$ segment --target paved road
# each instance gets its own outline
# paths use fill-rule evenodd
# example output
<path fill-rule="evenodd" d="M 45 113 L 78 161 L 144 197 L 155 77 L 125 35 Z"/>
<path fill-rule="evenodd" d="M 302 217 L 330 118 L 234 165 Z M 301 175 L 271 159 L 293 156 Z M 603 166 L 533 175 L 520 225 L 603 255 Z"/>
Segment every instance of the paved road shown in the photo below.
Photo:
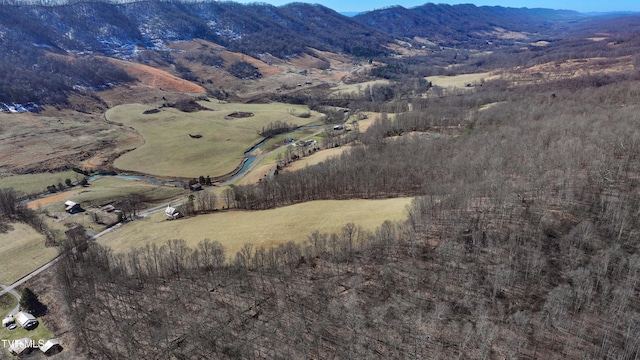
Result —
<path fill-rule="evenodd" d="M 0 296 L 1 296 L 9 292 L 9 293 L 16 288 L 49 268 L 60 260 L 61 256 L 58 256 L 53 260 L 37 269 L 9 286 L 2 286 L 4 289 L 0 292 Z"/>
<path fill-rule="evenodd" d="M 51 267 L 61 259 L 63 255 L 58 255 L 57 257 L 27 275 L 9 286 L 4 285 L 0 285 L 2 289 L 0 292 L 0 296 L 10 292 L 13 295 L 19 300 L 20 298 L 19 294 L 14 290 L 19 286 Z M 101 232 L 93 236 L 92 239 L 96 239 L 103 235 L 112 231 L 120 227 L 122 224 L 118 224 Z"/>
<path fill-rule="evenodd" d="M 46 270 L 56 263 L 61 259 L 62 255 L 59 256 L 9 286 L 2 285 L 0 286 L 4 289 L 0 291 L 0 296 L 10 292 L 19 299 L 19 294 L 14 289 Z M 220 184 L 219 186 L 231 185 L 239 180 L 252 170 L 264 158 L 288 146 L 292 146 L 290 143 L 279 147 L 273 150 L 256 157 L 243 173 L 237 175 Z M 162 211 L 166 210 L 166 205 L 160 205 L 139 212 L 138 216 L 143 217 Z M 119 228 L 121 224 L 119 224 L 96 234 L 93 238 L 94 240 L 107 233 Z M 176 207 L 183 204 L 187 197 L 172 200 L 172 206 Z M 300 142 L 319 134 L 325 130 L 321 130 L 299 140 Z"/>

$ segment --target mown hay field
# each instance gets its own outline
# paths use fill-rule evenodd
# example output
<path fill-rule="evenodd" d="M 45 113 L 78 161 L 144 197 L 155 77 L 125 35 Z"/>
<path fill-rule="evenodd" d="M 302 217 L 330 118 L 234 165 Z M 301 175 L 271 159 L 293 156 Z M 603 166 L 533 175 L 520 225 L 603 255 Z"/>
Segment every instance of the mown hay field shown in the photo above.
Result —
<path fill-rule="evenodd" d="M 0 234 L 0 283 L 9 285 L 36 269 L 45 264 L 57 256 L 58 252 L 56 248 L 46 248 L 44 236 L 27 225 L 23 223 L 9 223 L 13 229 L 5 233 Z"/>
<path fill-rule="evenodd" d="M 206 238 L 220 242 L 225 247 L 228 257 L 232 259 L 245 243 L 252 243 L 256 246 L 270 247 L 289 242 L 303 242 L 315 230 L 327 233 L 340 232 L 343 226 L 350 222 L 372 232 L 386 220 L 402 220 L 406 218 L 406 207 L 412 198 L 396 198 L 376 200 L 331 200 L 315 201 L 262 211 L 223 211 L 211 214 L 175 220 L 166 220 L 163 212 L 152 215 L 147 218 L 129 223 L 116 230 L 99 238 L 98 242 L 111 248 L 116 252 L 124 253 L 133 248 L 143 247 L 147 244 L 154 243 L 161 245 L 172 239 L 184 239 L 191 248 Z"/>
<path fill-rule="evenodd" d="M 238 104 L 210 102 L 204 101 L 199 103 L 212 111 L 200 111 L 192 113 L 185 113 L 173 108 L 163 108 L 156 114 L 143 114 L 149 107 L 145 105 L 135 104 L 118 106 L 107 111 L 106 116 L 108 120 L 121 123 L 134 128 L 145 138 L 145 144 L 136 149 L 121 156 L 115 162 L 116 168 L 161 176 L 176 177 L 220 176 L 231 172 L 239 165 L 245 152 L 264 138 L 258 134 L 272 122 L 280 121 L 300 126 L 317 122 L 323 114 L 311 111 L 311 117 L 303 118 L 296 115 L 310 111 L 307 107 L 280 103 L 264 104 Z M 249 117 L 231 118 L 227 115 L 240 112 L 251 113 Z M 189 134 L 202 136 L 198 138 L 192 138 Z"/>

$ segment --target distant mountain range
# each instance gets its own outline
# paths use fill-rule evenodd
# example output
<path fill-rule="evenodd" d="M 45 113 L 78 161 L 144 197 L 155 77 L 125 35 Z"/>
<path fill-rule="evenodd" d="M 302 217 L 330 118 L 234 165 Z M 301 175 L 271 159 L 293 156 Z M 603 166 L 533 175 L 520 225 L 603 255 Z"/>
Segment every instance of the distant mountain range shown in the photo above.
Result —
<path fill-rule="evenodd" d="M 481 44 L 477 40 L 498 28 L 510 31 L 551 34 L 558 25 L 585 17 L 577 12 L 537 9 L 519 9 L 496 7 L 477 7 L 473 5 L 442 5 L 428 4 L 410 9 L 396 7 L 377 10 L 348 17 L 320 5 L 294 3 L 279 7 L 263 4 L 246 5 L 230 2 L 213 2 L 191 3 L 144 1 L 120 4 L 90 2 L 56 6 L 18 5 L 0 5 L 0 31 L 29 44 L 62 51 L 99 53 L 109 55 L 133 53 L 136 46 L 157 47 L 161 42 L 202 38 L 248 54 L 269 53 L 278 57 L 294 56 L 305 52 L 310 47 L 356 55 L 369 56 L 386 52 L 382 46 L 392 41 L 394 37 L 409 38 L 420 36 L 435 42 Z"/>
<path fill-rule="evenodd" d="M 221 45 L 227 49 L 257 57 L 267 54 L 283 59 L 311 53 L 313 49 L 334 52 L 369 59 L 386 56 L 393 53 L 392 43 L 414 44 L 423 47 L 460 47 L 489 50 L 502 46 L 525 44 L 541 39 L 553 39 L 587 20 L 586 15 L 577 12 L 542 9 L 522 9 L 465 5 L 440 5 L 430 4 L 408 9 L 399 6 L 367 12 L 348 17 L 323 6 L 298 3 L 277 7 L 259 3 L 246 5 L 232 2 L 216 2 L 142 1 L 117 4 L 97 1 L 48 6 L 42 5 L 0 5 L 0 101 L 7 103 L 13 102 L 58 103 L 65 98 L 64 94 L 75 88 L 92 89 L 129 81 L 126 75 L 114 68 L 112 64 L 80 60 L 88 55 L 101 55 L 137 61 L 142 50 L 156 51 L 162 56 L 170 57 L 165 46 L 168 41 L 186 41 L 199 38 Z M 45 54 L 77 55 L 72 63 Z M 52 87 L 59 90 L 54 97 L 51 92 Z"/>
<path fill-rule="evenodd" d="M 452 5 L 427 3 L 427 4 L 409 9 L 401 7 L 395 7 L 372 11 L 355 16 L 355 20 L 397 37 L 405 38 L 424 37 L 441 45 L 451 45 L 482 46 L 489 42 L 503 38 L 498 32 L 518 32 L 536 36 L 549 36 L 557 33 L 558 29 L 565 27 L 569 22 L 583 19 L 584 15 L 574 11 L 539 9 L 492 7 L 478 7 L 474 5 Z"/>

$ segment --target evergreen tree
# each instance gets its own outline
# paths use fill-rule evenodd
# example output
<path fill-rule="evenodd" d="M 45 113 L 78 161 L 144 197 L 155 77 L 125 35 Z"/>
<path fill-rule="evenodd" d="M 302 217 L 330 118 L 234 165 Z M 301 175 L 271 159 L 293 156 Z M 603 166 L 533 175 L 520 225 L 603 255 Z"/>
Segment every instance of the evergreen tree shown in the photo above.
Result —
<path fill-rule="evenodd" d="M 21 298 L 19 303 L 22 310 L 30 313 L 35 315 L 39 315 L 43 314 L 46 310 L 46 305 L 42 304 L 35 293 L 29 288 L 25 287 L 21 292 Z"/>

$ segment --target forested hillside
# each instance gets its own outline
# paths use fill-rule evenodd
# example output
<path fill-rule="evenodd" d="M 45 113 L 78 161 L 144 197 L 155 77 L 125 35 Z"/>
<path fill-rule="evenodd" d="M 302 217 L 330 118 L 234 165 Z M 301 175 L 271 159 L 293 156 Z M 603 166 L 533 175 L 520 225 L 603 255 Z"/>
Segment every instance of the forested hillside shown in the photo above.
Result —
<path fill-rule="evenodd" d="M 235 255 L 207 237 L 191 249 L 182 238 L 150 239 L 148 246 L 115 253 L 104 238 L 94 241 L 72 234 L 59 245 L 62 256 L 52 272 L 34 280 L 33 288 L 50 302 L 43 323 L 64 343 L 63 359 L 551 359 L 636 359 L 640 357 L 640 61 L 640 22 L 637 17 L 589 19 L 573 12 L 427 4 L 413 9 L 388 8 L 349 19 L 319 5 L 293 4 L 277 7 L 262 4 L 153 2 L 110 4 L 89 2 L 58 6 L 1 6 L 0 43 L 12 51 L 0 53 L 0 96 L 62 105 L 71 91 L 94 96 L 99 89 L 130 84 L 134 80 L 102 55 L 158 64 L 198 81 L 196 62 L 220 68 L 231 50 L 258 58 L 233 63 L 230 79 L 258 84 L 260 57 L 284 63 L 313 53 L 323 76 L 331 78 L 330 61 L 353 64 L 341 78 L 317 84 L 289 64 L 285 76 L 300 76 L 290 85 L 260 83 L 248 101 L 304 105 L 325 115 L 313 129 L 313 148 L 291 145 L 267 157 L 276 170 L 257 175 L 255 182 L 218 187 L 201 176 L 204 190 L 175 203 L 184 216 L 207 216 L 260 210 L 323 199 L 366 199 L 412 196 L 404 222 L 386 221 L 370 232 L 351 221 L 335 234 L 312 228 L 296 242 L 263 247 L 238 239 L 243 248 Z M 341 154 L 295 171 L 286 168 L 292 162 L 321 150 L 344 148 Z M 175 61 L 178 51 L 166 48 L 167 41 L 206 39 L 190 44 L 180 62 Z M 158 91 L 152 110 L 139 110 L 144 116 L 162 112 L 170 102 Z M 295 127 L 276 119 L 259 132 L 266 134 Z M 179 145 L 210 140 L 188 128 Z M 198 97 L 217 111 L 235 103 Z M 458 86 L 440 75 L 476 75 Z M 203 109 L 193 98 L 181 98 L 182 109 Z M 159 218 L 173 226 L 185 226 L 181 219 L 166 220 L 162 211 Z M 220 156 L 208 147 L 202 156 Z M 133 86 L 126 95 L 138 101 Z M 110 121 L 108 126 L 131 126 Z M 177 118 L 194 114 L 175 112 Z"/>
<path fill-rule="evenodd" d="M 546 9 L 511 8 L 483 6 L 479 7 L 471 4 L 452 5 L 427 3 L 423 5 L 408 9 L 399 6 L 376 10 L 357 15 L 353 18 L 359 22 L 379 29 L 385 32 L 401 38 L 423 37 L 442 45 L 455 46 L 490 48 L 502 45 L 510 45 L 517 42 L 530 40 L 529 36 L 539 36 L 553 38 L 570 28 L 569 23 L 584 20 L 585 16 L 573 11 L 561 11 Z"/>
<path fill-rule="evenodd" d="M 351 223 L 338 234 L 311 233 L 302 245 L 290 244 L 274 248 L 245 247 L 230 264 L 224 262 L 224 248 L 207 241 L 190 250 L 179 239 L 116 256 L 100 246 L 90 246 L 87 252 L 67 257 L 60 271 L 63 293 L 81 348 L 93 356 L 115 358 L 131 356 L 177 358 L 185 356 L 228 358 L 453 358 L 634 358 L 640 351 L 639 285 L 640 268 L 637 177 L 640 172 L 637 104 L 640 97 L 640 80 L 633 75 L 598 83 L 576 79 L 573 86 L 542 84 L 508 89 L 488 82 L 475 93 L 432 98 L 418 110 L 397 115 L 395 122 L 383 116 L 359 137 L 359 143 L 339 158 L 247 187 L 236 187 L 233 198 L 237 207 L 262 208 L 321 198 L 335 198 L 416 195 L 405 223 L 383 223 L 376 232 L 366 232 Z M 445 131 L 449 124 L 460 122 L 460 130 Z M 442 113 L 448 112 L 449 120 L 442 122 Z"/>
<path fill-rule="evenodd" d="M 152 58 L 165 65 L 173 65 L 184 70 L 184 64 L 177 64 L 172 53 L 166 46 L 168 42 L 201 39 L 223 46 L 227 49 L 256 57 L 271 56 L 282 59 L 293 58 L 319 50 L 345 54 L 367 60 L 375 58 L 383 59 L 394 52 L 388 45 L 399 40 L 407 46 L 426 46 L 423 41 L 414 41 L 414 37 L 424 37 L 431 42 L 429 48 L 437 49 L 441 46 L 455 46 L 470 49 L 494 49 L 503 45 L 524 44 L 540 38 L 555 38 L 573 27 L 568 21 L 581 17 L 576 13 L 545 10 L 536 10 L 427 4 L 413 9 L 394 8 L 374 11 L 351 19 L 323 6 L 295 3 L 279 7 L 258 3 L 247 5 L 230 2 L 200 2 L 192 3 L 145 1 L 120 3 L 90 2 L 32 5 L 13 4 L 9 1 L 0 5 L 0 66 L 3 75 L 0 79 L 0 102 L 8 103 L 66 104 L 70 94 L 78 94 L 85 90 L 95 91 L 125 85 L 133 81 L 112 65 L 94 56 L 101 55 L 145 63 Z M 191 81 L 196 77 L 189 71 L 177 71 L 179 75 Z M 73 62 L 53 55 L 74 55 Z M 99 71 L 86 72 L 87 65 Z"/>

